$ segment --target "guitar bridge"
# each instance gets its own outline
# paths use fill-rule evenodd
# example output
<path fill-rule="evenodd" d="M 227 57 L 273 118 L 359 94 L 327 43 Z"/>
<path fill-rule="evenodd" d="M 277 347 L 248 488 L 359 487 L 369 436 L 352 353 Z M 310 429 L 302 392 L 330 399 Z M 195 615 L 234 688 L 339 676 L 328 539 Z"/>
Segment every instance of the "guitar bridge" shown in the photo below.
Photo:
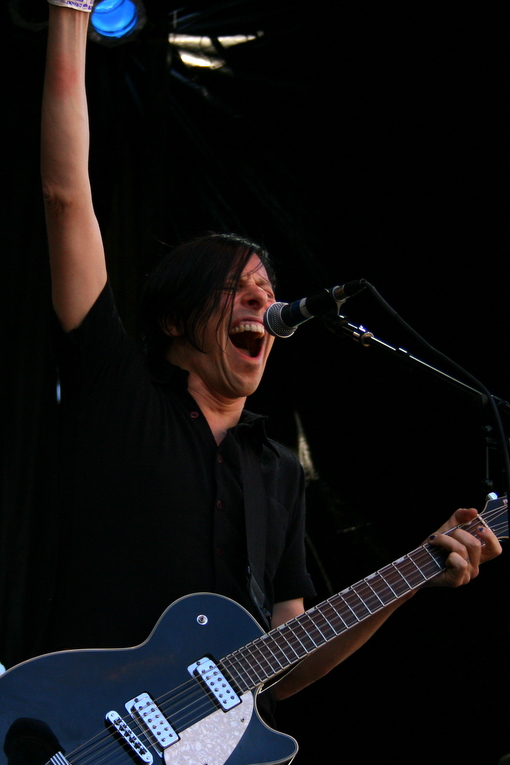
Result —
<path fill-rule="evenodd" d="M 216 700 L 220 707 L 224 711 L 228 711 L 241 703 L 241 699 L 223 674 L 218 668 L 214 661 L 207 657 L 205 657 L 187 667 L 191 676 L 198 678 L 206 687 Z"/>
<path fill-rule="evenodd" d="M 152 765 L 153 761 L 152 755 L 147 749 L 143 743 L 134 732 L 120 716 L 118 713 L 113 710 L 106 714 L 106 719 L 114 728 L 133 753 L 137 755 L 142 761 L 148 765 Z"/>

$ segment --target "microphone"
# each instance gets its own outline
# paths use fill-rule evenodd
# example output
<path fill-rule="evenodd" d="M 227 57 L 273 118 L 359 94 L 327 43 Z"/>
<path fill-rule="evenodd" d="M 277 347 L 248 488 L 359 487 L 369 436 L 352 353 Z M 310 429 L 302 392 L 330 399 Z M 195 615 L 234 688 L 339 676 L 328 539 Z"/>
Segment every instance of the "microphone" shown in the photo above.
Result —
<path fill-rule="evenodd" d="M 263 319 L 265 327 L 270 334 L 276 337 L 285 338 L 292 336 L 299 325 L 316 316 L 322 316 L 332 312 L 332 310 L 338 311 L 339 307 L 350 297 L 359 293 L 368 285 L 364 279 L 349 282 L 343 285 L 321 290 L 306 298 L 290 303 L 276 302 L 267 309 Z"/>

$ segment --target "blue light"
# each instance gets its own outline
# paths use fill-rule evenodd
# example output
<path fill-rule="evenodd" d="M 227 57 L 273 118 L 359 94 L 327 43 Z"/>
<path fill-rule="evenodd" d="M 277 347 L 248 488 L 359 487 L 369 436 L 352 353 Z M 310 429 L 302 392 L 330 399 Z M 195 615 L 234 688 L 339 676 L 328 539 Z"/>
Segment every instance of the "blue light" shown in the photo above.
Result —
<path fill-rule="evenodd" d="M 92 25 L 99 35 L 112 38 L 121 38 L 130 34 L 136 26 L 138 22 L 138 10 L 134 3 L 129 0 L 104 0 L 97 5 L 92 13 L 91 20 Z"/>

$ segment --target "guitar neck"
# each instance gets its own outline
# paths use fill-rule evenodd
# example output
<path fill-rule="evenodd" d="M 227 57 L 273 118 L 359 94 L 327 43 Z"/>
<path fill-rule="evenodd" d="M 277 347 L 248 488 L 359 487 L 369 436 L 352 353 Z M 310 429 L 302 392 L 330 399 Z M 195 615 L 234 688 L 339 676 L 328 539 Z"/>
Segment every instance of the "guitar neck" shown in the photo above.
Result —
<path fill-rule="evenodd" d="M 273 678 L 317 649 L 361 622 L 373 614 L 429 581 L 445 569 L 447 554 L 443 550 L 427 543 L 421 546 L 332 597 L 225 657 L 221 662 L 222 666 L 242 691 L 250 690 Z M 461 527 L 475 536 L 476 531 L 484 522 L 478 515 L 471 523 Z"/>

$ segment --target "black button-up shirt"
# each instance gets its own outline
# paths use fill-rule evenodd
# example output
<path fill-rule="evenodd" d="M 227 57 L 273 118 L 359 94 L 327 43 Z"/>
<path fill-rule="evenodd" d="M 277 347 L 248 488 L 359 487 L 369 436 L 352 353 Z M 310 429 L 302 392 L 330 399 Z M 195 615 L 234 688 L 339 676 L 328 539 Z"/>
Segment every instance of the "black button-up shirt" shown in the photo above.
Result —
<path fill-rule="evenodd" d="M 305 566 L 303 476 L 299 463 L 289 451 L 266 437 L 262 417 L 246 412 L 218 447 L 206 420 L 187 389 L 187 373 L 169 364 L 165 375 L 157 377 L 147 369 L 144 358 L 124 332 L 107 286 L 79 329 L 58 337 L 62 391 L 63 451 L 62 491 L 63 527 L 58 580 L 45 650 L 75 647 L 133 646 L 146 638 L 163 610 L 178 597 L 197 591 L 212 591 L 229 596 L 255 614 L 246 585 L 246 536 L 240 455 L 252 439 L 259 452 L 268 512 L 265 582 L 270 603 L 314 594 Z"/>

